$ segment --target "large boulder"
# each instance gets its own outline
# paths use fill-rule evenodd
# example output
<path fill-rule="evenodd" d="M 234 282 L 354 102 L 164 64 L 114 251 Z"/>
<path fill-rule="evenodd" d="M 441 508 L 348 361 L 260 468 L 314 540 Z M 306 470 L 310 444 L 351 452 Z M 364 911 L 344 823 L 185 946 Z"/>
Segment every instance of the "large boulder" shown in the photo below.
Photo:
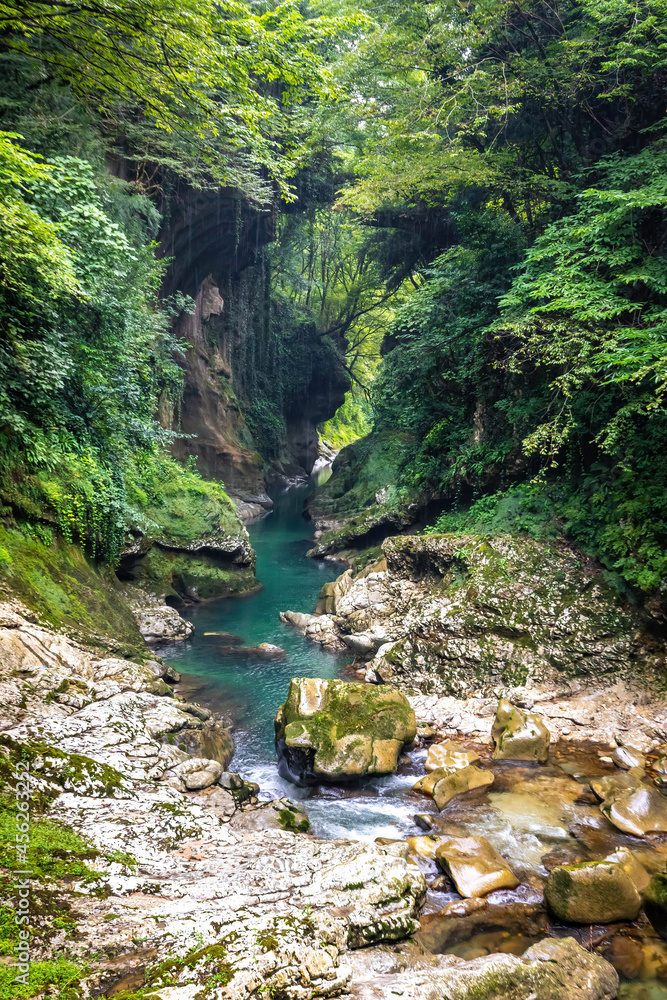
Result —
<path fill-rule="evenodd" d="M 451 799 L 458 796 L 482 792 L 488 789 L 494 782 L 494 776 L 488 771 L 472 765 L 450 769 L 437 768 L 416 783 L 413 789 L 432 796 L 437 807 L 441 812 Z"/>
<path fill-rule="evenodd" d="M 371 635 L 383 629 L 390 638 L 369 663 L 369 676 L 430 695 L 468 697 L 472 692 L 487 697 L 522 686 L 547 686 L 552 694 L 570 694 L 573 676 L 601 685 L 664 668 L 665 647 L 648 634 L 639 609 L 620 600 L 594 563 L 573 550 L 553 542 L 539 542 L 521 535 L 402 535 L 385 539 L 383 546 L 386 564 L 368 576 L 356 575 L 348 592 L 337 600 L 333 626 L 338 635 Z M 321 538 L 318 553 L 331 549 L 327 539 Z"/>
<path fill-rule="evenodd" d="M 559 866 L 553 869 L 549 874 L 545 888 L 545 898 L 548 908 L 557 918 L 571 923 L 592 924 L 603 924 L 637 919 L 641 905 L 641 898 L 634 881 L 623 865 L 614 862 L 605 861 Z"/>
<path fill-rule="evenodd" d="M 651 832 L 667 832 L 667 799 L 656 789 L 641 783 L 635 790 L 620 792 L 604 800 L 600 806 L 602 812 L 619 830 L 638 837 Z"/>
<path fill-rule="evenodd" d="M 542 719 L 536 714 L 526 713 L 511 704 L 508 700 L 503 698 L 499 702 L 497 713 L 491 732 L 495 745 L 492 758 L 530 761 L 547 762 L 549 750 L 550 734 Z"/>
<path fill-rule="evenodd" d="M 436 848 L 436 859 L 454 882 L 460 894 L 466 897 L 482 897 L 497 889 L 512 889 L 518 886 L 519 882 L 503 859 L 485 838 L 477 837 L 447 839 Z"/>
<path fill-rule="evenodd" d="M 287 699 L 279 710 L 274 723 L 280 775 L 298 783 L 312 783 L 322 780 L 335 781 L 359 777 L 368 774 L 387 774 L 395 772 L 402 747 L 413 740 L 416 734 L 415 715 L 406 698 L 389 685 L 378 686 L 312 678 L 292 678 Z"/>

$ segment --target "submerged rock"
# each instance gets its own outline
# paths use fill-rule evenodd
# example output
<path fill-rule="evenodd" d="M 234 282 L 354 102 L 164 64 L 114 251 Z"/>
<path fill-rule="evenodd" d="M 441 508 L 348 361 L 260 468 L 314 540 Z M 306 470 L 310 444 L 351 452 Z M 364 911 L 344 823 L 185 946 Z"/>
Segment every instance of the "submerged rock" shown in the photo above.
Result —
<path fill-rule="evenodd" d="M 637 789 L 640 785 L 640 781 L 636 776 L 627 774 L 620 775 L 615 774 L 589 780 L 590 786 L 597 797 L 601 800 L 611 799 L 617 795 L 623 793 Z"/>
<path fill-rule="evenodd" d="M 549 731 L 540 717 L 536 714 L 526 713 L 512 705 L 508 700 L 503 698 L 499 702 L 496 716 L 491 732 L 495 745 L 493 759 L 502 759 L 536 761 L 546 763 L 548 759 L 550 738 Z"/>
<path fill-rule="evenodd" d="M 445 742 L 432 745 L 429 749 L 425 765 L 426 772 L 431 772 L 439 768 L 450 770 L 464 768 L 479 761 L 479 755 L 474 751 L 464 749 L 450 739 Z"/>
<path fill-rule="evenodd" d="M 627 770 L 634 768 L 639 768 L 644 769 L 646 765 L 646 758 L 641 752 L 631 747 L 623 746 L 618 746 L 612 755 L 612 759 L 615 764 L 620 767 Z"/>
<path fill-rule="evenodd" d="M 484 791 L 494 783 L 494 777 L 490 772 L 471 765 L 451 770 L 443 768 L 438 768 L 414 784 L 413 789 L 432 796 L 438 809 L 442 810 L 452 798 L 465 794 Z"/>
<path fill-rule="evenodd" d="M 280 707 L 275 722 L 276 742 L 280 775 L 298 783 L 311 783 L 322 779 L 332 781 L 357 777 L 367 774 L 387 774 L 395 772 L 401 747 L 414 739 L 416 732 L 415 715 L 406 698 L 392 687 L 312 678 L 292 678 L 286 702 Z"/>
<path fill-rule="evenodd" d="M 657 789 L 641 784 L 635 790 L 616 793 L 600 804 L 600 810 L 616 827 L 626 833 L 639 836 L 652 832 L 667 832 L 667 801 Z"/>
<path fill-rule="evenodd" d="M 545 897 L 549 910 L 558 918 L 570 923 L 593 924 L 603 924 L 626 920 L 634 920 L 638 916 L 641 905 L 640 895 L 632 878 L 621 864 L 604 861 L 561 866 L 553 869 L 549 874 L 545 888 Z"/>
<path fill-rule="evenodd" d="M 503 859 L 485 838 L 474 837 L 448 839 L 436 848 L 436 858 L 441 866 L 452 879 L 461 895 L 468 897 L 481 897 L 497 889 L 512 889 L 518 886 L 519 882 Z"/>

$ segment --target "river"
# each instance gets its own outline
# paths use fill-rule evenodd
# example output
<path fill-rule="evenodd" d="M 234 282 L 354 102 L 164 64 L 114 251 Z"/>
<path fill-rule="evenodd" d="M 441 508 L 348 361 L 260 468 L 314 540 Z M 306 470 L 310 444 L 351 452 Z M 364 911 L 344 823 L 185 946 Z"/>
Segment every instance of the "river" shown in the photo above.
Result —
<path fill-rule="evenodd" d="M 419 772 L 418 760 L 405 759 L 397 776 L 373 778 L 346 789 L 324 787 L 301 790 L 277 774 L 273 722 L 278 707 L 285 699 L 292 676 L 356 679 L 346 668 L 352 657 L 328 654 L 278 619 L 281 610 L 312 611 L 321 586 L 341 573 L 340 564 L 308 559 L 305 554 L 312 545 L 312 525 L 301 516 L 307 489 L 297 487 L 275 495 L 273 513 L 247 526 L 257 557 L 257 575 L 264 588 L 256 594 L 195 605 L 182 612 L 196 627 L 192 639 L 160 648 L 164 658 L 184 674 L 178 693 L 221 712 L 232 719 L 236 748 L 232 768 L 261 786 L 260 798 L 266 799 L 286 795 L 293 800 L 303 800 L 315 835 L 325 837 L 353 836 L 357 839 L 373 839 L 378 836 L 403 837 L 418 832 L 413 820 L 414 802 L 406 795 Z M 288 653 L 284 659 L 271 660 L 235 653 L 233 647 L 225 647 L 215 632 L 226 632 L 240 637 L 247 648 L 266 641 L 282 647 Z"/>
<path fill-rule="evenodd" d="M 476 799 L 453 800 L 439 817 L 432 801 L 411 792 L 411 786 L 424 772 L 425 749 L 404 755 L 396 775 L 339 786 L 299 788 L 278 776 L 273 738 L 273 720 L 293 676 L 356 679 L 349 667 L 351 657 L 326 653 L 279 620 L 280 610 L 312 611 L 321 585 L 341 573 L 340 565 L 308 559 L 305 554 L 312 543 L 312 526 L 301 516 L 307 488 L 293 488 L 274 497 L 274 512 L 247 527 L 257 555 L 257 574 L 264 588 L 253 595 L 200 604 L 182 612 L 196 627 L 191 639 L 164 647 L 159 652 L 183 674 L 178 693 L 220 711 L 231 720 L 236 746 L 232 769 L 260 785 L 262 800 L 283 796 L 299 802 L 311 820 L 311 832 L 319 837 L 373 840 L 378 836 L 404 839 L 423 833 L 415 823 L 415 812 L 429 813 L 449 836 L 484 836 L 505 857 L 522 883 L 517 890 L 498 890 L 486 898 L 504 915 L 500 925 L 443 946 L 438 913 L 446 904 L 460 898 L 447 883 L 429 892 L 424 913 L 433 915 L 421 941 L 429 950 L 450 952 L 467 959 L 496 949 L 521 954 L 532 940 L 526 927 L 511 928 L 505 921 L 515 905 L 540 904 L 548 864 L 580 860 L 582 856 L 603 857 L 619 846 L 629 846 L 650 871 L 663 869 L 667 861 L 667 843 L 645 843 L 610 830 L 586 792 L 587 778 L 600 772 L 597 748 L 557 745 L 547 766 L 493 760 L 481 749 L 482 765 L 494 771 L 493 791 Z M 667 1000 L 667 988 L 655 974 L 667 980 L 667 946 L 645 927 L 623 944 L 617 964 L 631 966 L 626 953 L 630 948 L 637 971 L 621 993 L 623 1000 Z M 240 637 L 247 648 L 267 641 L 287 650 L 285 659 L 270 660 L 243 654 L 224 644 L 221 631 Z M 550 934 L 574 934 L 586 946 L 593 929 L 551 926 Z M 426 857 L 415 859 L 430 882 L 439 874 L 435 861 Z"/>

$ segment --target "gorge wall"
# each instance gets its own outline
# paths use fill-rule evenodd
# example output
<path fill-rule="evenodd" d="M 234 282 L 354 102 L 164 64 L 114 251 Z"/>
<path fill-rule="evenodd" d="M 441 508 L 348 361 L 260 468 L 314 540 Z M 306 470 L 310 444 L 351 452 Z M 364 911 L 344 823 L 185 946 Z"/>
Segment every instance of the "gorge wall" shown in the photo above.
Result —
<path fill-rule="evenodd" d="M 222 481 L 236 499 L 271 506 L 265 491 L 270 483 L 303 479 L 311 470 L 320 450 L 316 425 L 332 416 L 343 401 L 349 382 L 335 345 L 323 342 L 315 328 L 282 314 L 270 298 L 271 261 L 266 247 L 274 237 L 274 210 L 253 207 L 230 190 L 196 192 L 188 189 L 170 200 L 159 252 L 173 259 L 162 289 L 165 295 L 183 292 L 194 299 L 194 311 L 183 311 L 175 321 L 175 334 L 188 346 L 178 360 L 185 372 L 185 393 L 178 407 L 165 399 L 159 413 L 162 424 L 183 432 L 173 451 L 181 461 L 193 455 L 202 476 Z"/>

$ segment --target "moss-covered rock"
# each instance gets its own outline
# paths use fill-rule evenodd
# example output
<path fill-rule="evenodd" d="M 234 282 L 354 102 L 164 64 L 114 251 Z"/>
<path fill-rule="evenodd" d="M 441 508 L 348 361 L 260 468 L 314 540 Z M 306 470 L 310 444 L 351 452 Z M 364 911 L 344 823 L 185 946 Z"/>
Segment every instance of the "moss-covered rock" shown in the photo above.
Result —
<path fill-rule="evenodd" d="M 643 891 L 642 895 L 644 908 L 647 916 L 654 928 L 663 938 L 667 939 L 667 873 L 661 872 L 652 876 L 647 887 Z"/>
<path fill-rule="evenodd" d="M 254 571 L 254 565 L 236 565 L 225 555 L 213 550 L 185 551 L 165 548 L 159 544 L 153 544 L 144 555 L 132 560 L 130 570 L 128 558 L 124 560 L 123 574 L 128 573 L 136 584 L 154 594 L 171 597 L 183 601 L 204 600 L 252 591 L 259 586 Z"/>
<path fill-rule="evenodd" d="M 493 759 L 525 760 L 546 763 L 548 759 L 550 738 L 549 731 L 539 716 L 532 713 L 526 713 L 512 705 L 507 699 L 500 699 L 491 734 L 495 744 Z"/>
<path fill-rule="evenodd" d="M 416 733 L 415 715 L 406 698 L 390 686 L 378 687 L 357 683 L 311 678 L 292 678 L 286 702 L 280 707 L 275 721 L 276 742 L 280 773 L 299 784 L 323 780 L 335 781 L 358 777 L 369 773 L 386 774 L 395 772 L 399 754 L 404 744 L 412 741 Z"/>
<path fill-rule="evenodd" d="M 0 592 L 4 598 L 18 598 L 35 616 L 38 621 L 83 642 L 130 658 L 147 656 L 145 643 L 133 614 L 124 598 L 121 586 L 109 567 L 97 565 L 86 557 L 81 548 L 54 537 L 51 541 L 20 530 L 0 527 Z"/>
<path fill-rule="evenodd" d="M 419 689 L 424 693 L 468 697 L 472 692 L 489 695 L 526 685 L 547 685 L 558 693 L 567 691 L 572 677 L 603 683 L 610 678 L 664 685 L 665 642 L 649 634 L 638 609 L 609 586 L 600 568 L 568 546 L 518 536 L 444 535 L 406 535 L 385 539 L 386 570 L 355 578 L 347 593 L 337 600 L 334 624 L 340 638 L 383 632 L 387 640 L 369 665 L 370 674 L 388 682 Z"/>
<path fill-rule="evenodd" d="M 254 575 L 255 556 L 250 544 L 248 534 L 222 484 L 204 479 L 173 460 L 166 458 L 160 464 L 149 470 L 133 486 L 133 499 L 141 514 L 141 522 L 131 529 L 122 556 L 118 575 L 155 595 L 188 601 L 206 599 L 250 591 L 259 585 Z"/>
<path fill-rule="evenodd" d="M 408 460 L 412 444 L 410 435 L 400 431 L 381 431 L 367 436 L 342 449 L 333 464 L 331 478 L 317 489 L 307 505 L 307 511 L 319 527 L 325 529 L 318 542 L 309 554 L 318 557 L 351 549 L 365 549 L 393 533 L 402 530 L 415 522 L 424 505 L 421 497 L 398 486 L 401 471 Z"/>
<path fill-rule="evenodd" d="M 621 864 L 604 861 L 560 866 L 553 869 L 549 874 L 545 888 L 545 897 L 549 910 L 558 918 L 567 922 L 584 924 L 611 923 L 624 920 L 634 920 L 638 916 L 641 905 L 641 899 L 635 883 Z"/>

